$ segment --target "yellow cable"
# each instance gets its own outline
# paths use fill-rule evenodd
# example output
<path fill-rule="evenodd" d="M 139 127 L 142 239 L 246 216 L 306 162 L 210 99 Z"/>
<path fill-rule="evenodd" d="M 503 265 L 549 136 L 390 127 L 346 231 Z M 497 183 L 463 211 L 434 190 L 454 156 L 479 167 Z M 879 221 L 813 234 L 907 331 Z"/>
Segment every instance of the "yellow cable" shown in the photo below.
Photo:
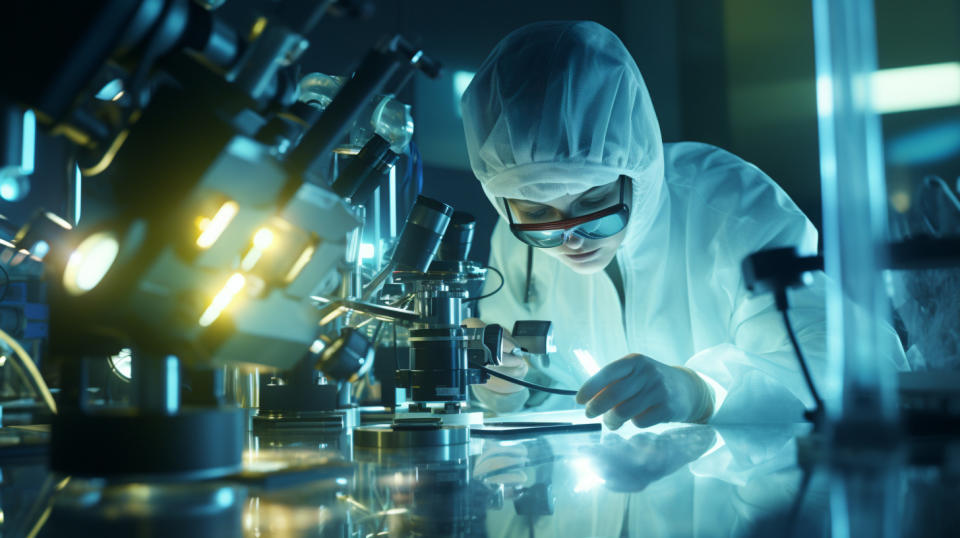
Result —
<path fill-rule="evenodd" d="M 53 414 L 57 413 L 56 404 L 52 396 L 48 387 L 43 379 L 34 362 L 20 344 L 8 334 L 4 331 L 0 329 L 0 339 L 12 349 L 19 360 L 19 364 L 21 365 L 35 385 L 35 389 Z"/>
<path fill-rule="evenodd" d="M 26 538 L 35 538 L 46 523 L 52 511 L 52 506 L 48 506 L 41 515 L 31 530 L 29 534 L 27 534 Z"/>

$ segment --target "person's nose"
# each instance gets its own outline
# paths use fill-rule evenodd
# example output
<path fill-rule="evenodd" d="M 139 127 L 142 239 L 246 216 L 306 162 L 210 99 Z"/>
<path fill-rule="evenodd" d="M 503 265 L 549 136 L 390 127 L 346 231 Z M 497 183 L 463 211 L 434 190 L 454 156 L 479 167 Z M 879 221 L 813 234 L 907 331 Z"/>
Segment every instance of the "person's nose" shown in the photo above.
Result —
<path fill-rule="evenodd" d="M 577 250 L 581 248 L 584 244 L 584 240 L 585 239 L 574 233 L 567 233 L 565 239 L 565 245 L 569 248 L 573 250 Z"/>

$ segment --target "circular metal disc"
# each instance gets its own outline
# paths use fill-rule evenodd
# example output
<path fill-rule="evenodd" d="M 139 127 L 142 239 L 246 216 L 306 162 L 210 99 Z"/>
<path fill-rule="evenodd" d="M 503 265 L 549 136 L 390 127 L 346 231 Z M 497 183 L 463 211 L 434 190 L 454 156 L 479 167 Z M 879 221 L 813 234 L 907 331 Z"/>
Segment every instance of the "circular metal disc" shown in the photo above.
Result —
<path fill-rule="evenodd" d="M 462 426 L 444 426 L 432 428 L 425 428 L 395 429 L 387 424 L 378 426 L 365 426 L 354 429 L 354 444 L 359 447 L 393 449 L 442 446 L 466 444 L 469 442 L 469 429 Z"/>

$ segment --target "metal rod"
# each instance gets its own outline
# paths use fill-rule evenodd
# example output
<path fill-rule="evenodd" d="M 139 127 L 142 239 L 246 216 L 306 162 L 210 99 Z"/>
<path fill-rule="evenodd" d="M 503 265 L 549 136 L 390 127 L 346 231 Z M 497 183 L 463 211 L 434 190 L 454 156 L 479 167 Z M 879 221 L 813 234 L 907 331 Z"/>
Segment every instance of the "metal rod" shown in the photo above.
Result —
<path fill-rule="evenodd" d="M 813 0 L 817 95 L 823 208 L 824 258 L 828 278 L 827 299 L 827 325 L 828 378 L 843 389 L 826 393 L 827 413 L 826 429 L 831 473 L 831 524 L 833 536 L 899 536 L 896 478 L 897 474 L 896 442 L 897 410 L 894 367 L 887 359 L 894 350 L 885 349 L 881 322 L 890 318 L 879 268 L 884 264 L 882 251 L 876 247 L 884 241 L 887 224 L 885 179 L 879 118 L 872 107 L 870 81 L 877 65 L 873 0 Z"/>

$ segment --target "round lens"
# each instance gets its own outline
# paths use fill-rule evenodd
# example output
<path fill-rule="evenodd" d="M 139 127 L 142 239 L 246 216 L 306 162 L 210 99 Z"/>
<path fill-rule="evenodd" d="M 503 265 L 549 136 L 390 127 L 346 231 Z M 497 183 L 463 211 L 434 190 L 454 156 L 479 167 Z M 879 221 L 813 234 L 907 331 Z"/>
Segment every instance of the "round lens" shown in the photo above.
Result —
<path fill-rule="evenodd" d="M 108 363 L 111 369 L 118 377 L 124 381 L 130 381 L 132 377 L 132 353 L 130 348 L 123 348 L 115 355 L 108 358 Z"/>
<path fill-rule="evenodd" d="M 563 230 L 552 230 L 538 231 L 523 230 L 514 233 L 520 240 L 532 246 L 540 248 L 553 248 L 561 245 L 563 241 Z"/>
<path fill-rule="evenodd" d="M 113 264 L 119 251 L 119 244 L 114 234 L 109 232 L 98 232 L 85 239 L 70 256 L 66 265 L 63 279 L 66 290 L 73 295 L 80 295 L 92 289 L 98 285 Z"/>
<path fill-rule="evenodd" d="M 619 212 L 591 221 L 587 222 L 575 228 L 574 233 L 588 239 L 601 239 L 613 236 L 623 230 L 627 222 L 627 215 L 626 211 L 617 211 Z"/>

